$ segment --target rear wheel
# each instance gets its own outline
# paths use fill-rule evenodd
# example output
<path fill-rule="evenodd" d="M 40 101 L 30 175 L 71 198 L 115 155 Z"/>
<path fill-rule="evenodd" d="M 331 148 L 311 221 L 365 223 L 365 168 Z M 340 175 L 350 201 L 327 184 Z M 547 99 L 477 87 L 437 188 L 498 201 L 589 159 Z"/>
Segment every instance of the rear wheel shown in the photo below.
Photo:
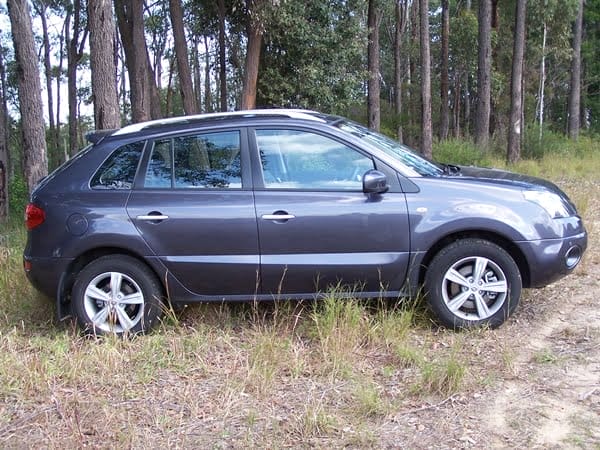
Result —
<path fill-rule="evenodd" d="M 507 319 L 517 306 L 520 299 L 522 284 L 520 272 L 512 257 L 498 245 L 482 239 L 463 239 L 446 246 L 432 260 L 427 270 L 425 284 L 429 306 L 443 324 L 452 328 L 469 328 L 481 326 L 497 327 Z"/>
<path fill-rule="evenodd" d="M 72 310 L 80 327 L 90 334 L 134 334 L 143 333 L 155 325 L 162 313 L 162 287 L 154 274 L 145 264 L 134 258 L 123 255 L 108 255 L 91 262 L 77 275 L 72 292 Z"/>

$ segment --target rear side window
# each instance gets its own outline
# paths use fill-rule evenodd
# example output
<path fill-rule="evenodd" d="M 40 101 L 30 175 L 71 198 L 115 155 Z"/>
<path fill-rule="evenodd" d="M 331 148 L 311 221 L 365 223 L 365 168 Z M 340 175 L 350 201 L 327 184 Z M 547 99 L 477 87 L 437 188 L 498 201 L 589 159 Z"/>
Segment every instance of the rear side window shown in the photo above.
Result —
<path fill-rule="evenodd" d="M 242 187 L 241 170 L 240 135 L 238 131 L 228 131 L 226 132 L 210 133 L 179 137 L 155 141 L 149 161 L 144 183 L 145 188 L 214 188 L 218 189 Z"/>
<path fill-rule="evenodd" d="M 101 166 L 97 171 L 93 177 L 90 184 L 93 189 L 130 189 L 132 188 L 136 172 L 144 146 L 144 141 L 127 144 L 117 148 Z"/>

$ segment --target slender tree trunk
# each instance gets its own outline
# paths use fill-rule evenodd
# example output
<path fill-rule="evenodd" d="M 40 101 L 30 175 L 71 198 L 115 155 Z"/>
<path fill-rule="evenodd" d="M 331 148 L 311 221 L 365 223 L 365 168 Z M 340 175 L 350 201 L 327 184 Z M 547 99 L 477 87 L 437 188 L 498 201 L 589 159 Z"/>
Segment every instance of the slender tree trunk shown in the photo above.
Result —
<path fill-rule="evenodd" d="M 209 113 L 215 111 L 213 110 L 212 99 L 211 81 L 210 70 L 211 61 L 210 56 L 210 47 L 207 36 L 204 36 L 205 56 L 205 79 L 204 77 L 205 85 L 205 94 L 204 98 L 205 104 L 205 111 Z"/>
<path fill-rule="evenodd" d="M 487 150 L 489 143 L 490 117 L 491 111 L 491 22 L 492 17 L 491 0 L 480 0 L 479 5 L 478 24 L 478 93 L 477 112 L 475 128 L 475 132 L 476 144 L 484 150 Z"/>
<path fill-rule="evenodd" d="M 44 72 L 46 85 L 47 103 L 49 122 L 49 143 L 48 154 L 49 164 L 51 167 L 57 163 L 58 141 L 55 139 L 56 135 L 55 131 L 54 108 L 52 78 L 52 70 L 50 54 L 51 48 L 49 39 L 47 19 L 46 16 L 47 8 L 44 2 L 35 3 L 34 1 L 33 5 L 37 13 L 41 20 L 43 45 L 43 52 Z"/>
<path fill-rule="evenodd" d="M 67 78 L 68 88 L 69 121 L 69 153 L 72 157 L 76 153 L 79 147 L 78 136 L 79 112 L 77 94 L 77 72 L 78 66 L 83 56 L 83 51 L 87 37 L 88 29 L 83 23 L 81 16 L 81 9 L 82 5 L 81 0 L 74 0 L 73 9 L 73 21 L 72 34 L 68 46 Z M 80 41 L 80 35 L 83 30 L 83 35 Z"/>
<path fill-rule="evenodd" d="M 157 119 L 161 117 L 160 104 L 157 100 L 158 92 L 153 72 L 150 63 L 144 34 L 143 5 L 143 0 L 115 0 L 115 8 L 129 77 L 132 118 L 133 122 L 139 122 L 151 119 Z"/>
<path fill-rule="evenodd" d="M 191 54 L 193 69 L 194 91 L 195 100 L 198 107 L 198 111 L 202 111 L 201 100 L 201 87 L 202 83 L 200 65 L 200 60 L 198 48 L 199 42 L 197 37 L 193 37 L 192 56 Z"/>
<path fill-rule="evenodd" d="M 405 33 L 408 19 L 408 3 L 404 0 L 397 0 L 395 10 L 396 14 L 394 44 L 394 75 L 395 79 L 394 88 L 395 112 L 398 121 L 397 128 L 397 137 L 399 142 L 403 143 L 403 137 L 402 114 L 403 110 L 402 105 L 402 90 L 403 74 L 404 70 L 403 63 L 402 47 L 404 34 Z"/>
<path fill-rule="evenodd" d="M 39 77 L 40 72 L 38 67 L 33 34 L 31 16 L 27 0 L 8 0 L 8 10 L 10 18 L 16 65 L 16 75 L 18 83 L 19 101 L 22 128 L 24 168 L 25 176 L 30 193 L 40 179 L 47 175 L 48 168 L 47 161 L 44 118 L 42 112 L 41 84 Z"/>
<path fill-rule="evenodd" d="M 380 51 L 379 36 L 380 14 L 378 9 L 377 0 L 369 0 L 368 5 L 368 31 L 369 35 L 368 50 L 368 97 L 367 101 L 368 117 L 368 124 L 369 128 L 379 131 L 380 127 L 380 116 L 381 112 L 380 103 L 380 59 L 379 55 Z"/>
<path fill-rule="evenodd" d="M 117 90 L 116 68 L 114 55 L 117 51 L 114 40 L 115 25 L 114 25 L 111 0 L 88 0 L 88 20 L 90 32 L 90 56 L 92 87 L 92 96 L 94 108 L 95 129 L 110 129 L 119 128 L 121 123 Z"/>
<path fill-rule="evenodd" d="M 165 113 L 166 117 L 171 116 L 172 112 L 173 85 L 174 69 L 175 63 L 174 58 L 169 58 L 169 68 L 168 75 L 167 92 L 165 106 Z"/>
<path fill-rule="evenodd" d="M 449 64 L 449 0 L 442 0 L 441 4 L 442 8 L 442 25 L 441 48 L 441 65 L 440 88 L 440 131 L 439 136 L 442 141 L 448 138 L 449 126 L 449 106 L 448 102 L 449 82 L 448 68 Z"/>
<path fill-rule="evenodd" d="M 520 0 L 516 2 L 515 23 L 513 55 L 511 83 L 511 106 L 509 130 L 508 137 L 507 160 L 510 163 L 516 163 L 520 158 L 521 150 L 522 130 L 523 126 L 522 121 L 523 106 L 522 101 L 523 64 L 524 60 L 525 34 L 526 0 Z"/>
<path fill-rule="evenodd" d="M 431 100 L 430 48 L 429 29 L 429 7 L 428 0 L 419 0 L 420 16 L 420 30 L 421 82 L 422 113 L 421 142 L 420 149 L 422 154 L 428 158 L 432 158 L 432 123 Z"/>
<path fill-rule="evenodd" d="M 546 50 L 547 30 L 547 26 L 545 18 L 544 20 L 543 26 L 542 49 L 542 55 L 540 65 L 540 78 L 538 96 L 539 99 L 538 104 L 538 111 L 539 133 L 539 142 L 541 143 L 543 136 L 544 108 L 545 110 L 545 93 L 546 71 Z"/>
<path fill-rule="evenodd" d="M 59 61 L 56 79 L 56 128 L 55 141 L 57 144 L 57 159 L 56 164 L 59 165 L 66 161 L 68 156 L 67 152 L 68 152 L 66 145 L 61 147 L 61 141 L 60 137 L 61 129 L 61 88 L 65 54 L 65 43 L 68 37 L 68 32 L 70 25 L 71 12 L 68 10 L 63 26 L 60 37 L 59 46 Z"/>
<path fill-rule="evenodd" d="M 583 16 L 584 0 L 579 0 L 579 6 L 576 20 L 573 26 L 573 35 L 571 73 L 570 89 L 568 105 L 568 131 L 570 139 L 577 140 L 580 128 L 581 80 L 581 49 L 583 22 Z"/>
<path fill-rule="evenodd" d="M 247 0 L 249 15 L 247 47 L 242 93 L 241 109 L 243 110 L 256 108 L 257 83 L 263 30 L 259 15 L 259 10 L 263 0 Z"/>
<path fill-rule="evenodd" d="M 462 75 L 458 74 L 455 81 L 454 97 L 453 118 L 453 134 L 455 138 L 461 138 L 461 95 L 462 89 L 460 80 Z"/>
<path fill-rule="evenodd" d="M 177 68 L 179 76 L 179 83 L 182 99 L 183 107 L 186 114 L 196 114 L 198 110 L 196 99 L 194 95 L 190 66 L 188 58 L 187 45 L 184 28 L 183 19 L 183 12 L 181 4 L 181 0 L 169 0 L 171 21 L 173 30 L 175 53 L 177 61 Z"/>
<path fill-rule="evenodd" d="M 220 107 L 221 111 L 227 111 L 228 107 L 227 100 L 228 95 L 227 92 L 226 63 L 226 53 L 225 30 L 225 15 L 226 13 L 224 0 L 218 0 L 217 3 L 219 26 L 219 70 L 220 92 Z"/>
<path fill-rule="evenodd" d="M 8 136 L 8 124 L 7 120 L 5 72 L 4 52 L 0 46 L 0 223 L 4 222 L 8 219 L 9 213 L 9 198 L 8 194 L 9 172 L 9 159 Z"/>

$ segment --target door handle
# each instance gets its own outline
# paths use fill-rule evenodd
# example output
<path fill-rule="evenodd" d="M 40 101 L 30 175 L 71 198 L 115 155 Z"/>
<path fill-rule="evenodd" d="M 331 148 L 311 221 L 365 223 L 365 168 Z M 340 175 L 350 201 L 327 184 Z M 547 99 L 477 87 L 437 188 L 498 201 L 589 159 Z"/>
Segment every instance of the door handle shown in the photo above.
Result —
<path fill-rule="evenodd" d="M 261 216 L 261 219 L 265 220 L 284 221 L 290 220 L 295 218 L 295 216 L 291 214 L 288 214 L 284 212 L 278 213 L 277 212 L 273 214 L 265 214 Z"/>
<path fill-rule="evenodd" d="M 170 217 L 166 215 L 156 214 L 149 214 L 147 215 L 139 215 L 137 216 L 137 220 L 150 221 L 158 221 L 165 220 L 169 218 Z"/>

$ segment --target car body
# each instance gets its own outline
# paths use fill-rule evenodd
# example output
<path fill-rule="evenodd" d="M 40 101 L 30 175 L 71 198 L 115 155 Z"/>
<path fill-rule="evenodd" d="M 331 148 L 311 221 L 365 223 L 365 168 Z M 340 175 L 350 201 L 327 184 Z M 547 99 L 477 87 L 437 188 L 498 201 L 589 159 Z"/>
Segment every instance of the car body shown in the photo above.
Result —
<path fill-rule="evenodd" d="M 333 286 L 350 286 L 356 297 L 404 297 L 425 290 L 431 308 L 442 323 L 450 327 L 499 326 L 517 306 L 522 287 L 542 287 L 573 271 L 587 247 L 587 234 L 572 202 L 559 188 L 547 181 L 499 170 L 441 165 L 428 161 L 402 145 L 343 118 L 304 110 L 258 110 L 182 117 L 135 124 L 123 128 L 89 135 L 90 145 L 39 183 L 33 192 L 26 213 L 28 237 L 23 259 L 27 276 L 36 288 L 57 301 L 59 316 L 73 313 L 82 328 L 96 332 L 144 332 L 158 320 L 163 300 L 184 303 L 214 301 L 298 299 L 317 297 Z"/>

